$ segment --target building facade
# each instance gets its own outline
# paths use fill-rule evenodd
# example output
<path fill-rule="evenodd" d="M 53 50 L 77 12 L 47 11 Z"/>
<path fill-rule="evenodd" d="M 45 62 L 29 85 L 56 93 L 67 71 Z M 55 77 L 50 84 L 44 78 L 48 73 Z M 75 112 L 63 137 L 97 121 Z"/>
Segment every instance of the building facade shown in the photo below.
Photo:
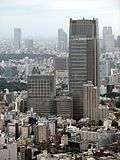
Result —
<path fill-rule="evenodd" d="M 63 52 L 67 51 L 67 32 L 66 34 L 64 30 L 60 28 L 59 30 L 58 28 L 58 49 L 60 53 Z"/>
<path fill-rule="evenodd" d="M 115 46 L 114 37 L 114 36 L 112 32 L 112 27 L 103 27 L 103 45 L 105 50 L 108 51 L 113 51 Z"/>
<path fill-rule="evenodd" d="M 11 142 L 13 143 L 10 143 L 5 146 L 3 147 L 5 148 L 0 148 L 0 160 L 17 160 L 17 143 L 15 142 Z"/>
<path fill-rule="evenodd" d="M 72 97 L 64 96 L 59 96 L 58 98 L 57 96 L 55 100 L 56 104 L 57 114 L 58 116 L 62 116 L 66 118 L 72 118 L 73 116 L 73 102 Z"/>
<path fill-rule="evenodd" d="M 97 87 L 96 87 L 91 83 L 93 82 L 88 82 L 88 83 L 83 85 L 83 117 L 86 118 L 90 118 L 88 119 L 93 120 L 97 122 L 98 120 L 98 92 Z"/>
<path fill-rule="evenodd" d="M 32 75 L 28 77 L 28 109 L 33 108 L 33 111 L 40 115 L 45 115 L 43 116 L 50 114 L 52 112 L 51 103 L 52 99 L 55 95 L 55 80 L 54 75 L 46 75 L 36 74 L 32 74 Z"/>
<path fill-rule="evenodd" d="M 43 143 L 47 142 L 48 138 L 48 133 L 49 135 L 48 131 L 48 127 L 47 124 L 41 123 L 39 123 L 37 127 L 36 138 L 36 139 L 38 143 Z"/>
<path fill-rule="evenodd" d="M 25 42 L 25 48 L 29 50 L 33 49 L 33 40 L 31 39 L 26 39 Z"/>
<path fill-rule="evenodd" d="M 98 72 L 99 74 L 98 61 L 98 24 L 96 19 L 90 20 L 84 20 L 86 19 L 78 20 L 74 20 L 70 19 L 69 48 L 69 87 L 70 93 L 73 97 L 73 115 L 75 119 L 79 119 L 83 117 L 83 83 L 85 83 L 88 81 L 92 81 L 95 86 L 97 86 L 99 83 L 99 79 Z"/>
<path fill-rule="evenodd" d="M 117 46 L 120 50 L 120 34 L 117 38 Z"/>
<path fill-rule="evenodd" d="M 21 29 L 19 28 L 14 28 L 14 45 L 15 49 L 20 49 L 21 45 Z"/>

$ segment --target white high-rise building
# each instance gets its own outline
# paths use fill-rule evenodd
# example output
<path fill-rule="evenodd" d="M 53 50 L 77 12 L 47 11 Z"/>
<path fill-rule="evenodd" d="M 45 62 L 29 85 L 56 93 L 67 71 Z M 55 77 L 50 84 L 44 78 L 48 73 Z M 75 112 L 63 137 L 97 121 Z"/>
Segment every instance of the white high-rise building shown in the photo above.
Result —
<path fill-rule="evenodd" d="M 58 28 L 58 48 L 60 53 L 63 52 L 67 51 L 67 32 L 66 34 L 64 30 L 60 28 L 59 30 Z"/>
<path fill-rule="evenodd" d="M 48 128 L 47 124 L 41 123 L 39 123 L 37 127 L 37 131 L 36 135 L 37 141 L 38 143 L 47 142 L 48 138 Z"/>
<path fill-rule="evenodd" d="M 96 87 L 91 83 L 93 82 L 88 82 L 88 84 L 84 84 L 83 87 L 83 114 L 84 118 L 90 118 L 88 119 L 93 120 L 97 121 L 98 119 L 98 91 L 97 87 Z"/>

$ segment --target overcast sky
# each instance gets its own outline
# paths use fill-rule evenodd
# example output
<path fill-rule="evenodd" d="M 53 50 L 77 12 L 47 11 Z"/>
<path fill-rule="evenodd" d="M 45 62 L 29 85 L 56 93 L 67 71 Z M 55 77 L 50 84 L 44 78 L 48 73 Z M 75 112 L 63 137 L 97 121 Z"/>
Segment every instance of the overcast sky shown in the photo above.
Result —
<path fill-rule="evenodd" d="M 113 28 L 113 33 L 116 35 L 120 34 L 120 0 L 0 0 L 0 37 L 12 37 L 13 33 L 13 28 L 16 27 L 20 27 L 22 30 L 22 36 L 25 37 L 56 37 L 57 35 L 57 30 L 62 27 L 66 32 L 68 32 L 69 26 L 69 18 L 81 19 L 83 17 L 91 19 L 94 17 L 99 19 L 99 23 L 100 33 L 101 35 L 102 27 L 105 26 L 112 26 Z"/>

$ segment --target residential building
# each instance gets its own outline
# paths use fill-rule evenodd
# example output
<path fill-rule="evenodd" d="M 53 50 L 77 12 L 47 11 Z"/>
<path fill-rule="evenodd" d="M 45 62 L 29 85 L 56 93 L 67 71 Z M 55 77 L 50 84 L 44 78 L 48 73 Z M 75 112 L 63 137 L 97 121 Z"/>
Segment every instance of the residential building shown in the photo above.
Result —
<path fill-rule="evenodd" d="M 86 118 L 90 118 L 88 119 L 93 120 L 97 122 L 98 118 L 98 91 L 97 87 L 96 87 L 91 83 L 93 82 L 88 82 L 88 83 L 83 85 L 83 117 Z"/>
<path fill-rule="evenodd" d="M 38 124 L 36 130 L 37 128 L 36 133 L 36 137 L 37 143 L 42 143 L 47 142 L 48 138 L 48 128 L 47 124 L 41 123 Z"/>
<path fill-rule="evenodd" d="M 4 145 L 3 148 L 0 148 L 0 160 L 17 160 L 17 143 L 15 142 L 10 142 L 12 143 L 8 143 L 5 147 Z"/>

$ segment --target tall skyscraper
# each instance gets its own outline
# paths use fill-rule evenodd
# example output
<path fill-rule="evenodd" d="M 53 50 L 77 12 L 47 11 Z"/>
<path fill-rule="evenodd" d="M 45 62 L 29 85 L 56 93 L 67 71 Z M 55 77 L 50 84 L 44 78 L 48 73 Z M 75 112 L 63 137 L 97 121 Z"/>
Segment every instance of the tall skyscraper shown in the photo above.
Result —
<path fill-rule="evenodd" d="M 59 28 L 61 29 L 58 29 L 58 48 L 60 53 L 63 52 L 65 52 L 67 49 L 67 33 L 65 33 L 63 29 Z"/>
<path fill-rule="evenodd" d="M 86 83 L 88 82 L 86 81 L 92 81 L 92 82 L 96 87 L 99 83 L 99 79 L 98 72 L 99 74 L 98 61 L 98 24 L 96 19 L 90 20 L 84 20 L 86 19 L 78 20 L 74 20 L 70 19 L 69 44 L 69 87 L 70 93 L 73 97 L 73 117 L 78 120 L 83 117 L 83 84 Z"/>
<path fill-rule="evenodd" d="M 112 27 L 103 27 L 103 48 L 107 51 L 113 51 L 113 50 L 115 46 L 114 36 L 112 32 Z"/>
<path fill-rule="evenodd" d="M 21 29 L 19 28 L 14 28 L 14 45 L 15 49 L 20 49 L 21 45 Z"/>
<path fill-rule="evenodd" d="M 120 48 L 120 34 L 117 38 L 117 47 Z"/>
<path fill-rule="evenodd" d="M 40 115 L 46 115 L 50 114 L 52 109 L 51 106 L 52 108 L 51 102 L 52 104 L 52 99 L 55 95 L 55 80 L 54 75 L 43 75 L 33 72 L 35 73 L 29 76 L 28 77 L 28 105 L 29 109 L 32 108 L 33 108 L 33 111 Z"/>

